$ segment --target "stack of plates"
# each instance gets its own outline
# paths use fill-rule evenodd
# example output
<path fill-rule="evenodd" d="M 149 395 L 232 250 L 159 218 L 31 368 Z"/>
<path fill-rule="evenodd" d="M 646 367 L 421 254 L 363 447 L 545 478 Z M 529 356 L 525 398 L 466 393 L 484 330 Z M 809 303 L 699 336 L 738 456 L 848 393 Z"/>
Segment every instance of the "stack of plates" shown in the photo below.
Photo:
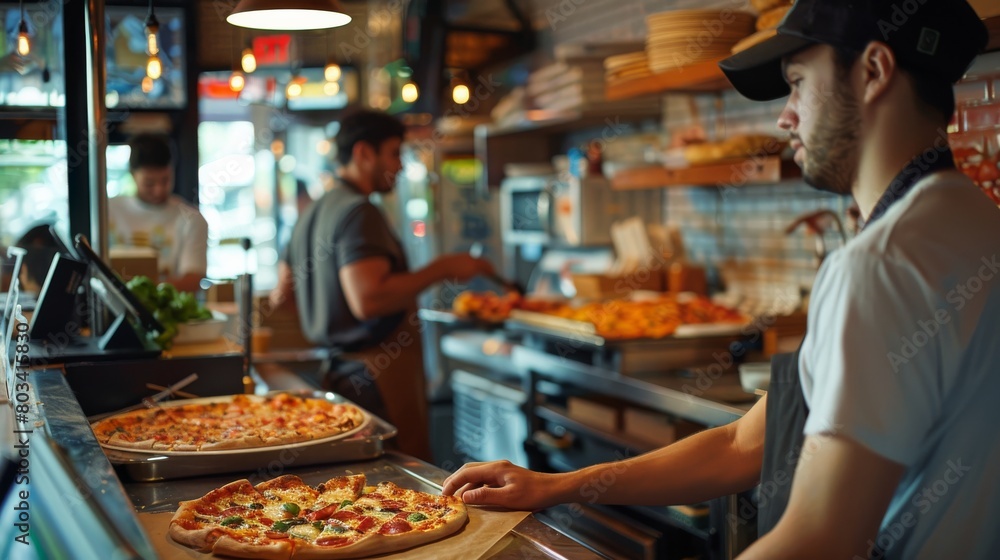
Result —
<path fill-rule="evenodd" d="M 613 83 L 651 76 L 652 73 L 649 67 L 648 58 L 645 51 L 641 51 L 608 57 L 604 60 L 605 76 L 607 83 Z"/>
<path fill-rule="evenodd" d="M 693 64 L 720 59 L 728 56 L 734 44 L 755 32 L 755 16 L 751 13 L 728 10 L 678 10 L 654 14 L 647 17 L 648 33 L 646 48 L 650 70 L 658 73 L 685 67 Z"/>

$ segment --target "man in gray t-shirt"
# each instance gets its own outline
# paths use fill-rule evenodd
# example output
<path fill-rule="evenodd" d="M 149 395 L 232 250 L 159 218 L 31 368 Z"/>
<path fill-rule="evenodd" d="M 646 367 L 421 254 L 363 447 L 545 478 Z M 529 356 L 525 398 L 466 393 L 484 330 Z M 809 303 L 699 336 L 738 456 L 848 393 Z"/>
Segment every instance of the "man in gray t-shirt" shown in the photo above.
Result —
<path fill-rule="evenodd" d="M 399 429 L 398 444 L 403 451 L 430 460 L 421 344 L 414 312 L 417 295 L 433 284 L 446 280 L 461 282 L 477 275 L 494 272 L 489 262 L 464 254 L 444 255 L 420 270 L 410 272 L 403 248 L 381 211 L 367 199 L 371 193 L 390 193 L 401 168 L 400 147 L 406 130 L 399 121 L 383 113 L 361 110 L 343 119 L 336 141 L 341 172 L 335 186 L 307 209 L 295 225 L 284 262 L 279 265 L 279 284 L 272 295 L 272 303 L 279 303 L 294 290 L 302 329 L 307 338 L 317 345 L 342 349 L 347 357 L 364 362 L 375 387 L 352 386 L 359 394 L 345 396 L 359 400 L 361 390 L 378 390 L 389 418 Z"/>

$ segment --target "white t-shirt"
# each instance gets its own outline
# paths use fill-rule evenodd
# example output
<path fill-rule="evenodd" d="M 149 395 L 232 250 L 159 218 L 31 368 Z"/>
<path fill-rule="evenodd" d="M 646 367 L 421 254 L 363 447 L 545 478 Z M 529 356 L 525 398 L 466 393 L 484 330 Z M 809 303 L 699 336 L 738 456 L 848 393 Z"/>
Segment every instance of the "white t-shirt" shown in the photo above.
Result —
<path fill-rule="evenodd" d="M 810 408 L 804 434 L 836 433 L 847 437 L 906 468 L 875 543 L 885 550 L 885 558 L 926 559 L 1000 559 L 1000 437 L 1000 288 L 1000 211 L 964 175 L 950 170 L 926 177 L 877 221 L 825 261 L 814 286 L 807 335 L 800 356 L 800 373 L 804 395 Z"/>
<path fill-rule="evenodd" d="M 108 201 L 109 227 L 109 246 L 146 246 L 155 248 L 158 252 L 158 265 L 162 276 L 179 276 L 190 273 L 205 275 L 207 270 L 207 222 L 198 210 L 177 196 L 172 195 L 164 205 L 151 205 L 133 197 L 116 197 Z"/>

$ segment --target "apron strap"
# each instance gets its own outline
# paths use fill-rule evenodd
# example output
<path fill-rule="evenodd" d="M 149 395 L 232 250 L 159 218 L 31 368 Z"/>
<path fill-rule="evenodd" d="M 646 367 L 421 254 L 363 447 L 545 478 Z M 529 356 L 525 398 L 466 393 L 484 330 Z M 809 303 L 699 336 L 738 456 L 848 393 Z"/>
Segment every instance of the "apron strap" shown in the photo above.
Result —
<path fill-rule="evenodd" d="M 798 362 L 799 351 L 789 354 L 779 354 L 772 358 L 771 377 L 767 398 L 764 456 L 758 498 L 758 534 L 762 535 L 773 529 L 786 509 L 789 500 L 792 483 L 804 440 L 803 430 L 809 413 L 800 383 Z"/>

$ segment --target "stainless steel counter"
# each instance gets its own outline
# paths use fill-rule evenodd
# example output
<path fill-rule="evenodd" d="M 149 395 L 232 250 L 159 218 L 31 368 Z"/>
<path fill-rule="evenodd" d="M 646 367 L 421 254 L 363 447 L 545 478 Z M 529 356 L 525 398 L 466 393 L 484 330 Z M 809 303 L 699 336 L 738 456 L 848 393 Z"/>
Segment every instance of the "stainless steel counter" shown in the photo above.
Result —
<path fill-rule="evenodd" d="M 595 392 L 616 397 L 711 427 L 727 424 L 743 416 L 753 405 L 752 396 L 746 395 L 747 402 L 735 403 L 711 398 L 712 394 L 726 397 L 739 387 L 737 378 L 723 376 L 713 379 L 686 378 L 669 374 L 644 376 L 640 378 L 630 377 L 521 346 L 516 346 L 511 353 L 515 367 L 523 371 L 531 371 L 553 381 L 584 385 Z"/>
<path fill-rule="evenodd" d="M 497 374 L 516 376 L 521 375 L 521 371 L 515 368 L 511 356 L 514 344 L 501 333 L 497 332 L 486 332 L 475 330 L 463 330 L 453 332 L 443 336 L 441 340 L 441 351 L 448 358 L 475 366 Z"/>
<path fill-rule="evenodd" d="M 710 378 L 707 373 L 700 377 L 668 373 L 658 374 L 645 374 L 640 377 L 632 377 L 513 343 L 503 338 L 501 334 L 469 330 L 450 333 L 442 338 L 442 352 L 450 359 L 474 365 L 492 372 L 524 377 L 529 370 L 553 381 L 587 386 L 595 391 L 675 415 L 682 418 L 710 426 L 724 425 L 741 417 L 752 407 L 754 397 L 743 392 L 736 375 L 727 374 Z"/>
<path fill-rule="evenodd" d="M 334 476 L 362 472 L 373 481 L 390 480 L 418 490 L 437 492 L 448 472 L 408 456 L 391 452 L 370 461 L 295 468 L 275 462 L 265 465 L 253 465 L 248 472 L 157 482 L 137 482 L 121 479 L 102 451 L 60 370 L 33 370 L 31 374 L 32 400 L 38 411 L 31 442 L 31 539 L 38 547 L 35 554 L 26 557 L 90 558 L 105 557 L 153 559 L 156 555 L 135 513 L 174 511 L 179 501 L 200 496 L 212 489 L 243 476 L 255 482 L 292 472 L 313 485 Z M 602 557 L 530 515 L 490 550 L 484 558 L 552 558 L 589 560 Z"/>

